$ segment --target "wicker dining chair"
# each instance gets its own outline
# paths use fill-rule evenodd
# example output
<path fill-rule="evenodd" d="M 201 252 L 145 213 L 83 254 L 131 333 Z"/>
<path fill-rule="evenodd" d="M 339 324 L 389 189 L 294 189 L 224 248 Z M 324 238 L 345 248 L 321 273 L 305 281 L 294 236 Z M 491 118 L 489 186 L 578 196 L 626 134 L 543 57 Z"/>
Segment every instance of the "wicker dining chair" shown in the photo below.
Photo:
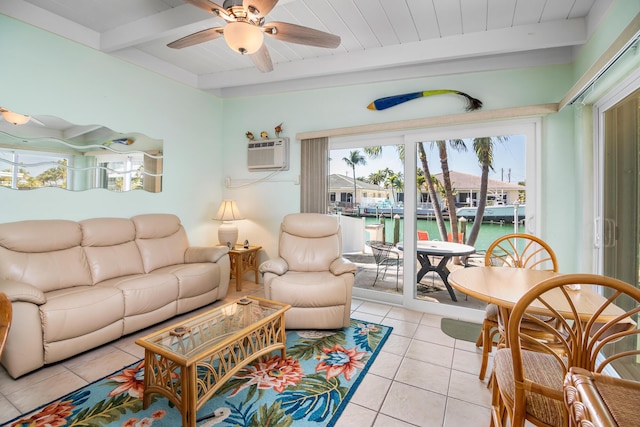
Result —
<path fill-rule="evenodd" d="M 10 329 L 12 318 L 12 305 L 10 300 L 6 294 L 0 292 L 0 357 L 1 357 L 8 335 Z"/>
<path fill-rule="evenodd" d="M 486 266 L 502 266 L 546 270 L 558 272 L 558 265 L 556 255 L 549 245 L 541 239 L 532 235 L 520 233 L 515 233 L 502 236 L 494 241 L 486 251 L 484 261 Z M 488 304 L 485 311 L 485 315 L 482 325 L 481 332 L 476 342 L 476 347 L 483 347 L 482 363 L 479 375 L 480 380 L 484 380 L 488 363 L 489 354 L 492 350 L 493 346 L 497 345 L 496 337 L 499 333 L 498 307 L 494 304 Z"/>
<path fill-rule="evenodd" d="M 507 346 L 498 349 L 494 358 L 494 377 L 492 395 L 491 426 L 502 426 L 523 427 L 526 420 L 538 426 L 567 426 L 568 412 L 564 402 L 563 383 L 569 369 L 575 367 L 598 373 L 607 373 L 610 368 L 615 372 L 616 364 L 626 358 L 632 364 L 640 354 L 640 350 L 636 344 L 640 333 L 636 326 L 640 309 L 640 289 L 614 278 L 592 274 L 562 274 L 542 281 L 526 293 L 512 309 L 507 327 Z M 531 328 L 522 326 L 526 323 L 536 325 L 540 330 L 554 337 L 554 345 L 548 345 L 531 334 Z M 574 286 L 589 287 L 601 295 L 595 300 L 579 290 L 575 290 Z M 558 323 L 552 324 L 541 319 L 541 315 L 551 315 Z"/>

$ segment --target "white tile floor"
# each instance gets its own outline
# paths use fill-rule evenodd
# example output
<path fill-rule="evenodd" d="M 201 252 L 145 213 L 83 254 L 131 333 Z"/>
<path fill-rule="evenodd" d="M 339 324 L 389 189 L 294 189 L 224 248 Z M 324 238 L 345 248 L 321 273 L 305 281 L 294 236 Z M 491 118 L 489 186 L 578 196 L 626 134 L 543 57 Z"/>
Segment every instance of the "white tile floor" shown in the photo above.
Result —
<path fill-rule="evenodd" d="M 393 326 L 394 330 L 337 423 L 335 427 L 407 427 L 411 426 L 488 427 L 490 418 L 490 393 L 485 381 L 480 381 L 477 376 L 481 361 L 481 351 L 472 343 L 450 338 L 440 330 L 440 317 L 383 304 L 361 301 L 352 301 L 352 318 Z M 151 329 L 140 332 L 62 362 L 44 368 L 14 380 L 0 367 L 0 424 L 111 373 L 125 365 L 132 363 L 144 356 L 142 349 L 134 343 L 135 339 L 157 329 L 158 324 Z M 241 293 L 230 291 L 226 301 L 247 294 L 263 296 L 263 288 L 245 280 Z M 166 323 L 175 323 L 179 318 L 175 318 Z"/>

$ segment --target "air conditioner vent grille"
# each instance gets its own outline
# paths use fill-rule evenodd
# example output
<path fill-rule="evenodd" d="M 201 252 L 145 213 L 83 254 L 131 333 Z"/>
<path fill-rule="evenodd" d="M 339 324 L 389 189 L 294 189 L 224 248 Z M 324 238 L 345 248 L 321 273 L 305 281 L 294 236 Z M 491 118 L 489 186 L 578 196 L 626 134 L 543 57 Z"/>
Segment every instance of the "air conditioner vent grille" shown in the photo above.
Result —
<path fill-rule="evenodd" d="M 289 143 L 288 138 L 277 138 L 279 139 L 256 141 L 250 142 L 248 146 L 247 163 L 249 171 L 282 170 L 289 170 Z"/>

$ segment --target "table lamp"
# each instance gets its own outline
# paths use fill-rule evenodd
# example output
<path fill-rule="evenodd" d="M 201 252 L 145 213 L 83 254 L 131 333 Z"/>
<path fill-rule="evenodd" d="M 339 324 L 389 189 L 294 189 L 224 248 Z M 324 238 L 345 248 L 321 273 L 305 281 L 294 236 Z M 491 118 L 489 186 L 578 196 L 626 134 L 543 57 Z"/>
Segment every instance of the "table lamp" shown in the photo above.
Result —
<path fill-rule="evenodd" d="M 220 220 L 224 222 L 218 227 L 218 237 L 220 245 L 229 245 L 232 249 L 237 242 L 238 236 L 238 228 L 231 221 L 245 219 L 239 211 L 235 201 L 233 200 L 223 200 L 217 213 L 214 218 L 216 220 Z"/>

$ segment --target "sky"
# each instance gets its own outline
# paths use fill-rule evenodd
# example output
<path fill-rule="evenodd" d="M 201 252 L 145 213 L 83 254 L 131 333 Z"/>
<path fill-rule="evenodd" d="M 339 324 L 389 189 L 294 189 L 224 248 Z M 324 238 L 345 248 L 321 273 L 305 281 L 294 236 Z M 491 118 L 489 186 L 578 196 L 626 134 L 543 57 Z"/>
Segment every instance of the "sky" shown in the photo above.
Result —
<path fill-rule="evenodd" d="M 494 170 L 489 172 L 489 178 L 503 181 L 516 183 L 525 180 L 525 137 L 521 135 L 511 135 L 506 142 L 495 142 L 494 147 Z M 388 167 L 395 172 L 402 172 L 404 168 L 393 146 L 385 146 L 381 157 L 374 159 L 366 158 L 367 164 L 356 166 L 356 177 L 365 177 L 372 173 L 382 170 Z M 457 152 L 449 147 L 448 151 L 449 170 L 478 175 L 482 173 L 475 154 L 472 148 L 472 141 L 465 139 L 468 150 L 464 152 Z M 357 149 L 364 154 L 362 147 L 330 151 L 330 173 L 352 176 L 352 170 L 342 159 L 349 156 L 350 151 Z M 425 148 L 431 174 L 441 173 L 440 161 L 437 147 L 426 141 Z M 422 165 L 418 161 L 418 166 Z"/>

